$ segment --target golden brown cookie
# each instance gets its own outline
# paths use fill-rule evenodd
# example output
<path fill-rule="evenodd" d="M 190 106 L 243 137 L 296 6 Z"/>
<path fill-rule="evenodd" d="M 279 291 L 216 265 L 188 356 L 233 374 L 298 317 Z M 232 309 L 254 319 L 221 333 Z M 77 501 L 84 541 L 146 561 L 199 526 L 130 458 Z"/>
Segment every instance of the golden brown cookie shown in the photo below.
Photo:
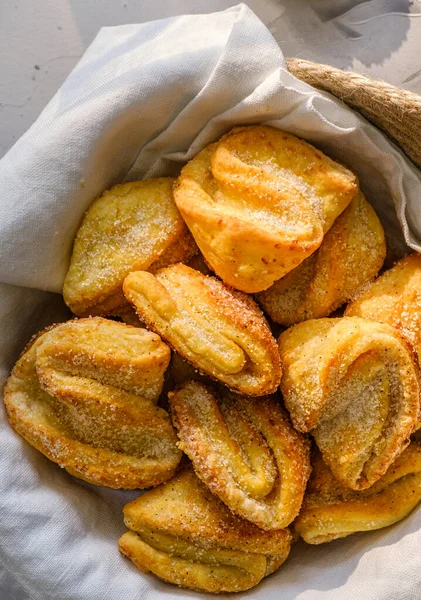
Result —
<path fill-rule="evenodd" d="M 340 484 L 318 454 L 313 462 L 313 469 L 300 515 L 295 522 L 295 530 L 308 544 L 319 544 L 342 538 L 357 532 L 374 530 L 389 526 L 405 518 L 421 500 L 421 447 L 415 443 L 411 443 L 389 468 L 384 476 L 371 487 L 364 491 L 357 492 L 344 487 Z"/>
<path fill-rule="evenodd" d="M 324 235 L 357 192 L 357 183 L 355 175 L 307 143 L 286 132 L 266 126 L 237 127 L 215 143 L 208 146 L 184 167 L 174 187 L 174 198 L 180 211 L 208 264 L 227 284 L 249 293 L 259 292 L 266 289 L 297 266 L 320 246 Z"/>
<path fill-rule="evenodd" d="M 366 319 L 388 324 L 398 329 L 410 342 L 421 359 L 421 254 L 413 253 L 397 262 L 394 267 L 386 271 L 373 283 L 365 288 L 363 292 L 353 301 L 349 304 L 346 310 L 346 316 L 358 316 Z"/>
<path fill-rule="evenodd" d="M 201 483 L 190 468 L 183 470 L 170 481 L 139 497 L 124 507 L 125 522 L 129 530 L 119 539 L 119 549 L 144 573 L 150 572 L 167 582 L 198 591 L 215 593 L 243 591 L 255 586 L 265 577 L 277 569 L 288 556 L 292 537 L 288 530 L 265 532 L 254 525 L 232 514 L 229 509 Z"/>
<path fill-rule="evenodd" d="M 170 351 L 158 336 L 145 330 L 101 318 L 93 318 L 71 321 L 42 332 L 25 351 L 15 366 L 5 388 L 5 403 L 10 422 L 16 431 L 32 445 L 71 474 L 90 483 L 114 488 L 137 489 L 159 484 L 174 475 L 182 454 L 176 447 L 176 435 L 167 413 L 155 405 L 163 384 L 163 375 L 170 359 Z"/>
<path fill-rule="evenodd" d="M 417 427 L 420 411 L 420 376 L 417 362 L 409 344 L 394 328 L 355 317 L 346 317 L 339 319 L 322 319 L 306 321 L 291 328 L 279 336 L 279 345 L 283 371 L 281 389 L 296 430 L 312 433 L 325 461 L 335 476 L 344 486 L 357 490 L 366 489 L 382 477 L 390 465 L 409 443 L 409 437 Z"/>
<path fill-rule="evenodd" d="M 125 276 L 133 270 L 157 269 L 177 262 L 189 260 L 197 250 L 196 246 L 183 221 L 174 202 L 172 192 L 173 178 L 159 178 L 116 185 L 93 202 L 86 213 L 76 236 L 69 269 L 64 283 L 63 292 L 65 302 L 77 316 L 112 314 L 114 310 L 126 302 L 121 287 Z"/>
<path fill-rule="evenodd" d="M 285 326 L 289 326 L 305 320 L 327 316 L 351 298 L 362 285 L 368 282 L 377 274 L 384 262 L 386 251 L 384 231 L 376 213 L 360 191 L 345 210 L 336 220 L 324 238 L 320 248 L 284 277 L 276 282 L 267 290 L 257 295 L 257 299 L 272 320 Z"/>
<path fill-rule="evenodd" d="M 230 388 L 250 396 L 262 396 L 275 391 L 279 384 L 280 374 L 278 349 L 266 320 L 257 305 L 250 297 L 229 288 L 214 277 L 207 277 L 185 265 L 179 264 L 159 270 L 155 276 L 142 270 L 131 274 L 124 280 L 124 292 L 135 308 L 141 320 L 160 335 L 183 357 L 206 374 L 227 384 Z"/>
<path fill-rule="evenodd" d="M 278 397 L 253 398 L 235 395 L 223 389 L 219 390 L 208 388 L 198 382 L 190 381 L 169 394 L 170 411 L 180 439 L 179 447 L 188 455 L 198 476 L 233 512 L 266 530 L 280 529 L 290 525 L 300 510 L 310 470 L 309 441 L 293 429 Z"/>
<path fill-rule="evenodd" d="M 214 277 L 207 277 L 185 265 L 179 264 L 158 271 L 155 276 L 147 272 L 133 272 L 125 279 L 123 287 L 126 297 L 134 306 L 141 320 L 168 342 L 170 346 L 197 368 L 235 390 L 246 395 L 259 396 L 274 392 L 278 387 L 280 378 L 279 355 L 275 340 L 261 311 L 251 298 L 228 287 Z"/>

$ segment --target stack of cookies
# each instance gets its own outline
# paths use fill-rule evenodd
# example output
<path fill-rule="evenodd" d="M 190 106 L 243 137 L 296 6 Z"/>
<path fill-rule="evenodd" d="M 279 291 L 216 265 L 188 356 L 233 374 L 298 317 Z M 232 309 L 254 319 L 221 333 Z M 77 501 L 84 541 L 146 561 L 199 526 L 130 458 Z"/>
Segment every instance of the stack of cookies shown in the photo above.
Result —
<path fill-rule="evenodd" d="M 163 178 L 119 184 L 91 203 L 77 234 L 62 295 L 76 318 L 43 331 L 30 341 L 14 368 L 5 388 L 5 402 L 11 426 L 28 442 L 75 477 L 92 484 L 121 489 L 150 489 L 123 509 L 127 529 L 118 547 L 141 570 L 171 583 L 203 592 L 238 592 L 253 587 L 284 564 L 292 543 L 300 537 L 309 544 L 320 544 L 357 532 L 385 527 L 405 517 L 421 499 L 421 452 L 416 433 L 420 426 L 421 381 L 418 360 L 421 349 L 421 255 L 409 255 L 379 276 L 387 253 L 383 227 L 359 186 L 357 175 L 299 138 L 268 126 L 238 127 L 201 151 L 182 170 L 177 179 Z"/>

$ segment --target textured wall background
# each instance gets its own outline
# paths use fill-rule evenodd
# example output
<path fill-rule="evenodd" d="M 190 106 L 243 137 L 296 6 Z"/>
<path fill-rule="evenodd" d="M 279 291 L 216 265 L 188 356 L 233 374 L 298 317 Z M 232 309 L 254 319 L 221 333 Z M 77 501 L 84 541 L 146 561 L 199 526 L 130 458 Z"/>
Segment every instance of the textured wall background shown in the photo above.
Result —
<path fill-rule="evenodd" d="M 233 0 L 10 0 L 0 2 L 0 134 L 0 156 L 4 154 L 33 122 L 71 70 L 101 27 L 121 24 L 147 21 L 184 13 L 205 13 L 223 9 L 238 3 Z M 268 26 L 286 56 L 297 56 L 360 72 L 421 93 L 421 0 L 248 0 L 248 4 Z"/>

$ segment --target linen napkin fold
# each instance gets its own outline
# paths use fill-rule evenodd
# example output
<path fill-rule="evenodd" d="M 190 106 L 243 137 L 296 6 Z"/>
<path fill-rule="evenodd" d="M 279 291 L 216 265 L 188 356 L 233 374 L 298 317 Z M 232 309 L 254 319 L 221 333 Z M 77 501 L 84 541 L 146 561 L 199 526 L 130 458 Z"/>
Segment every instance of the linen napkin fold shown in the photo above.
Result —
<path fill-rule="evenodd" d="M 60 294 L 76 230 L 89 203 L 101 192 L 119 181 L 178 173 L 184 162 L 236 124 L 266 123 L 304 137 L 357 172 L 363 189 L 376 209 L 395 247 L 421 249 L 421 175 L 391 142 L 365 120 L 340 103 L 302 83 L 286 71 L 283 54 L 265 26 L 244 3 L 221 12 L 207 15 L 183 16 L 150 23 L 102 29 L 71 74 L 32 127 L 0 162 L 0 375 L 2 384 L 23 345 L 36 330 L 67 315 Z M 121 509 L 137 493 L 113 491 L 84 484 L 65 473 L 18 437 L 8 425 L 2 409 L 0 428 L 0 600 L 155 600 L 198 597 L 195 593 L 177 589 L 140 572 L 117 552 L 117 539 L 124 530 Z M 419 513 L 415 513 L 393 528 L 313 548 L 299 543 L 281 570 L 241 597 L 270 600 L 363 599 L 416 598 L 421 583 Z"/>

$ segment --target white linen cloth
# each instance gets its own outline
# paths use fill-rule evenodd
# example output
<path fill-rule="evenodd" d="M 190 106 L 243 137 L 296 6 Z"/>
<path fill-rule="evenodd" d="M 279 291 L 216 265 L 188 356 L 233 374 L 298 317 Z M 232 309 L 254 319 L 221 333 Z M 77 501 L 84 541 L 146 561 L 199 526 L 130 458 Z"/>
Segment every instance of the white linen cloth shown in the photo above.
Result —
<path fill-rule="evenodd" d="M 20 139 L 0 163 L 0 374 L 3 383 L 14 361 L 32 333 L 48 323 L 67 317 L 60 293 L 76 229 L 87 206 L 102 191 L 119 181 L 177 173 L 185 161 L 235 124 L 266 123 L 300 135 L 358 172 L 363 188 L 398 247 L 405 248 L 399 225 L 409 246 L 421 251 L 421 175 L 395 146 L 366 121 L 340 103 L 295 79 L 286 69 L 282 52 L 262 22 L 242 3 L 223 12 L 207 15 L 185 16 L 139 25 L 103 29 L 31 129 Z M 56 466 L 18 437 L 8 425 L 2 409 L 0 429 L 0 600 L 156 600 L 198 597 L 195 593 L 181 590 L 137 571 L 117 550 L 117 539 L 124 530 L 121 509 L 137 492 L 113 491 L 84 484 Z M 418 599 L 421 582 L 421 513 L 416 511 L 405 521 L 388 529 L 356 536 L 319 547 L 296 544 L 288 561 L 278 572 L 241 597 L 257 600 L 346 600 L 357 597 L 363 600 Z"/>

